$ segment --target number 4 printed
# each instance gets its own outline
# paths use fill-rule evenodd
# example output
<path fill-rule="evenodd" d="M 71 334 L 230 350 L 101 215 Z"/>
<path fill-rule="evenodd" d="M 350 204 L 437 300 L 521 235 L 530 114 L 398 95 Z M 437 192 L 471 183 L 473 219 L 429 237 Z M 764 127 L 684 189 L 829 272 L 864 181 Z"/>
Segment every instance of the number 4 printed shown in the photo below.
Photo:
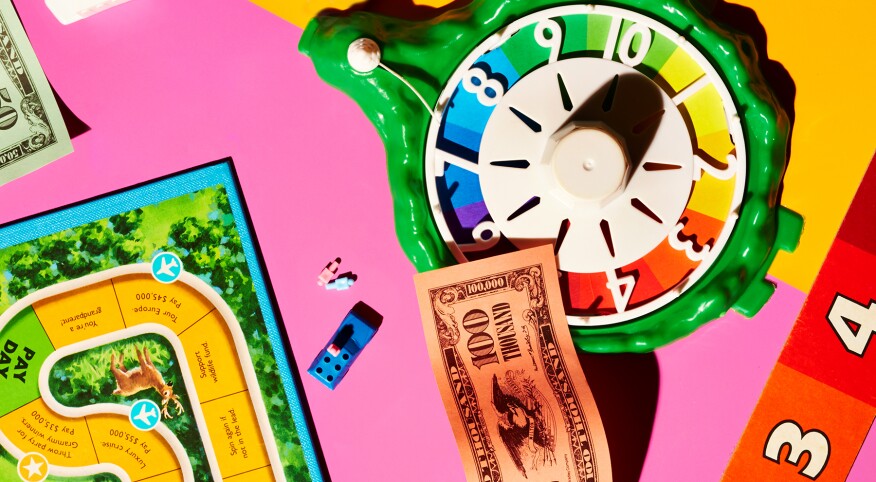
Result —
<path fill-rule="evenodd" d="M 837 294 L 828 313 L 827 318 L 838 337 L 848 351 L 862 358 L 875 331 L 876 333 L 876 301 L 871 300 L 867 307 L 838 293 Z M 849 323 L 858 325 L 857 330 L 853 330 Z"/>
<path fill-rule="evenodd" d="M 619 277 L 615 270 L 609 270 L 606 272 L 607 280 L 606 287 L 610 290 L 618 313 L 624 313 L 630 300 L 636 283 L 636 276 L 631 274 Z"/>

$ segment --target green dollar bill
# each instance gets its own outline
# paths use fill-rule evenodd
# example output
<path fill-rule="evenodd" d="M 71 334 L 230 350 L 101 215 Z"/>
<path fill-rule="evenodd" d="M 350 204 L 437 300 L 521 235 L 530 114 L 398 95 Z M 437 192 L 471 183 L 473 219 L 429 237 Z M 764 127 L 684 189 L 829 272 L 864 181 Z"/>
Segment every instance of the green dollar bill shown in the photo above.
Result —
<path fill-rule="evenodd" d="M 72 152 L 72 145 L 60 112 L 48 82 L 10 0 L 0 0 L 0 90 L 0 185 L 10 182 Z"/>

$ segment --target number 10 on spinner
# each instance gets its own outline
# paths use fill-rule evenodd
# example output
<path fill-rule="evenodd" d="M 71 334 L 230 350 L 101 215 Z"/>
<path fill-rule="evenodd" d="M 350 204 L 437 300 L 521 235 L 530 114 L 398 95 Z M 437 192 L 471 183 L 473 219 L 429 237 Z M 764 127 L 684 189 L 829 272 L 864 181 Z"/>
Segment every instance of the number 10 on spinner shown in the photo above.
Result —
<path fill-rule="evenodd" d="M 872 375 L 876 369 L 876 344 L 871 343 L 876 330 L 876 281 L 872 274 L 876 268 L 876 229 L 873 222 L 876 211 L 876 165 L 871 164 L 823 266 L 725 474 L 724 481 L 845 481 L 876 416 L 876 384 Z"/>

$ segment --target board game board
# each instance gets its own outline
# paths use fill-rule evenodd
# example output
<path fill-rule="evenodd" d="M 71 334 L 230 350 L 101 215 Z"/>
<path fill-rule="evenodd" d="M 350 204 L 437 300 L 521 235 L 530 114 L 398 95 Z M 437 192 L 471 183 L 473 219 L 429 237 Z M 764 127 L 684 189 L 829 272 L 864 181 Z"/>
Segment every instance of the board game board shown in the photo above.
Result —
<path fill-rule="evenodd" d="M 0 229 L 0 401 L 0 480 L 129 481 L 208 481 L 322 480 L 322 468 L 296 375 L 251 234 L 229 162 L 222 162 Z"/>

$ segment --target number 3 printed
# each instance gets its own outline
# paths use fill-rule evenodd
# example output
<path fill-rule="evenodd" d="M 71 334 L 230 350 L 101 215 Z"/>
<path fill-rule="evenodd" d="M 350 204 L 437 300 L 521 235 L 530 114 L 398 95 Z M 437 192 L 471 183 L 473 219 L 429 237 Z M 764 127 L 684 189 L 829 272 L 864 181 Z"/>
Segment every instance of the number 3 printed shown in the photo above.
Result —
<path fill-rule="evenodd" d="M 785 461 L 795 466 L 799 464 L 801 457 L 804 452 L 809 454 L 809 460 L 798 473 L 814 480 L 818 478 L 825 468 L 830 456 L 830 444 L 826 435 L 819 430 L 814 429 L 804 433 L 799 425 L 794 421 L 788 420 L 780 423 L 773 428 L 766 442 L 764 450 L 764 457 L 779 464 L 783 463 L 779 459 L 781 450 L 785 445 L 789 445 L 789 451 Z"/>

